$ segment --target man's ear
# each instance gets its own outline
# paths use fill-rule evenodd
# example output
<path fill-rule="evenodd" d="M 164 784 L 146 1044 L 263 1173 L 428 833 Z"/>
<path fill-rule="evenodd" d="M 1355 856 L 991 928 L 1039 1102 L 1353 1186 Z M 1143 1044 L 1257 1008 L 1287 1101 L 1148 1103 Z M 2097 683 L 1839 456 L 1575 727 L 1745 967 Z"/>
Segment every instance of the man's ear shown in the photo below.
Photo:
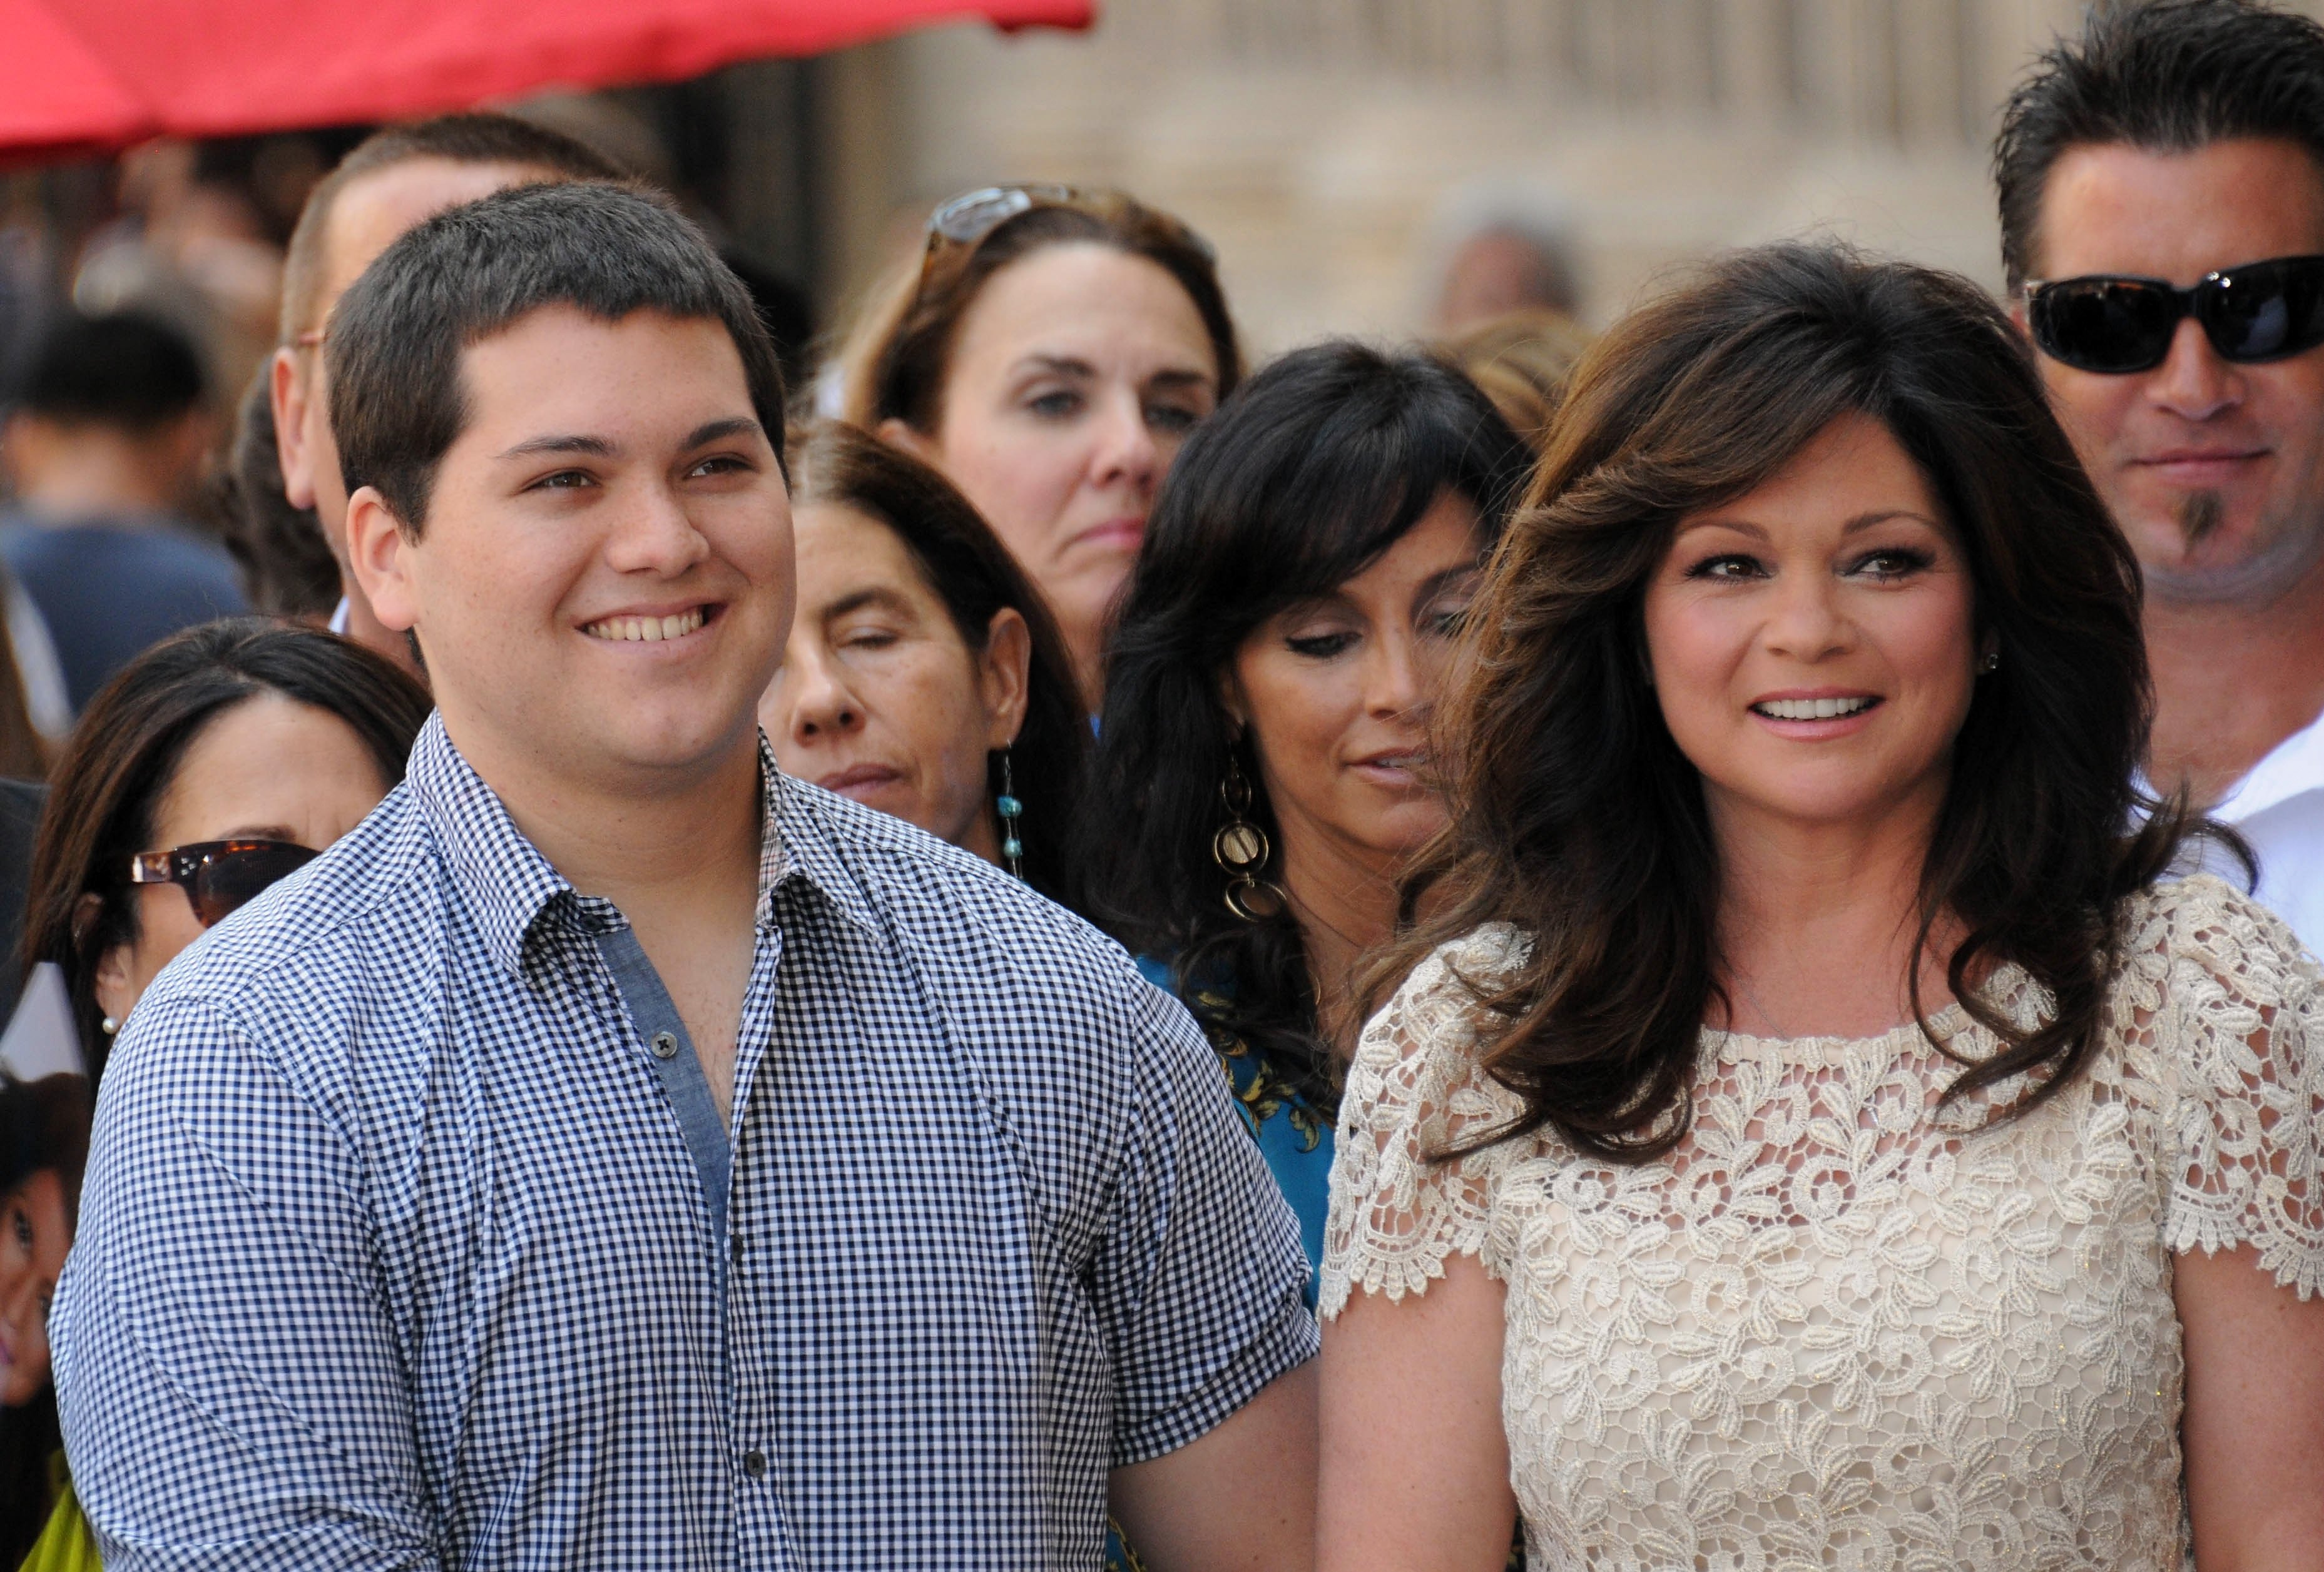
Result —
<path fill-rule="evenodd" d="M 376 488 L 365 484 L 351 495 L 346 521 L 350 567 L 358 586 L 382 625 L 393 631 L 406 631 L 417 627 L 419 606 L 412 574 L 418 543 L 408 533 Z"/>
<path fill-rule="evenodd" d="M 1004 606 L 995 611 L 988 629 L 985 648 L 977 660 L 980 691 L 991 720 L 987 748 L 997 749 L 1011 745 L 1022 729 L 1028 703 L 1030 650 L 1029 630 L 1023 616 L 1016 608 Z"/>
<path fill-rule="evenodd" d="M 305 423 L 313 392 L 309 378 L 301 374 L 296 348 L 281 347 L 274 350 L 268 365 L 269 400 L 274 425 L 280 470 L 287 500 L 296 508 L 312 509 L 317 505 L 312 469 L 313 455 L 306 440 Z"/>
<path fill-rule="evenodd" d="M 899 418 L 891 417 L 881 421 L 877 434 L 881 440 L 933 467 L 941 468 L 938 448 L 933 440 Z"/>

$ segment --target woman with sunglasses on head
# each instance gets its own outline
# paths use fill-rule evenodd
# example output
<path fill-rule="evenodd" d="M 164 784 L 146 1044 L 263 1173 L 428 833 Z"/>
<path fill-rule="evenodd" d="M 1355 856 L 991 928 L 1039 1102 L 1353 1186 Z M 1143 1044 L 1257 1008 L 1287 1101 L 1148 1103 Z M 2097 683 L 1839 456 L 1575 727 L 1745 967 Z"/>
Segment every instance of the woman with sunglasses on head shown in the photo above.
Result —
<path fill-rule="evenodd" d="M 2312 1567 L 2324 1521 L 2324 977 L 2278 919 L 2217 877 L 2184 874 L 2192 821 L 2181 801 L 2135 817 L 2132 777 L 2151 717 L 2136 563 L 2083 472 L 2007 319 L 1969 280 L 1822 246 L 1739 253 L 1614 327 L 1577 368 L 1540 472 L 1475 602 L 1476 641 L 1447 705 L 1452 826 L 1406 887 L 1418 925 L 1379 960 L 1342 1111 L 1324 1268 L 1319 1559 L 1336 1567 L 1494 1567 L 1521 1515 L 1534 1566 L 2108 1567 Z"/>
<path fill-rule="evenodd" d="M 23 945 L 28 962 L 53 961 L 62 970 L 91 1077 L 101 1076 L 110 1041 L 159 970 L 217 921 L 313 858 L 360 822 L 401 778 L 408 752 L 431 706 L 424 689 L 371 650 L 326 632 L 268 619 L 240 618 L 203 625 L 153 646 L 93 697 L 54 772 L 33 858 Z"/>
<path fill-rule="evenodd" d="M 1061 905 L 1077 906 L 1065 835 L 1078 818 L 1090 731 L 1064 644 L 1039 595 L 967 500 L 931 467 L 853 427 L 835 421 L 793 440 L 796 611 L 783 663 L 761 705 L 761 720 L 783 772 L 879 808 L 1006 869 Z"/>
<path fill-rule="evenodd" d="M 844 415 L 943 471 L 986 519 L 1054 610 L 1087 705 L 1102 687 L 1103 624 L 1131 566 L 1157 486 L 1187 435 L 1240 380 L 1240 353 L 1208 244 L 1176 219 L 1118 194 L 1050 186 L 1010 186 L 972 192 L 942 204 L 931 217 L 922 254 L 883 291 L 840 354 Z"/>
<path fill-rule="evenodd" d="M 1351 976 L 1360 956 L 1393 933 L 1397 878 L 1408 858 L 1445 823 L 1431 763 L 1430 718 L 1479 571 L 1530 467 L 1530 454 L 1473 382 L 1435 357 L 1332 342 L 1291 353 L 1252 378 L 1189 443 L 1159 501 L 1113 643 L 1082 865 L 1096 915 L 1186 1003 L 1219 1047 L 1249 1125 L 1299 1218 L 1312 1264 L 1319 1254 L 1338 1088 L 1358 1027 Z"/>

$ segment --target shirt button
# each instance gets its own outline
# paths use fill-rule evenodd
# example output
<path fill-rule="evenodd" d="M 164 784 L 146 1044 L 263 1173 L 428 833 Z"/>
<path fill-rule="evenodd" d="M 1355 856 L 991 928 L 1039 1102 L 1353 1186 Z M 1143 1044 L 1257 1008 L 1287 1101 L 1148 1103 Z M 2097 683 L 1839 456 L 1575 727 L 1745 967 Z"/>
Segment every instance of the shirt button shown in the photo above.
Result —
<path fill-rule="evenodd" d="M 655 1033 L 650 1042 L 650 1052 L 658 1058 L 667 1060 L 673 1057 L 678 1053 L 678 1043 L 674 1034 L 666 1031 Z"/>
<path fill-rule="evenodd" d="M 738 1234 L 730 1236 L 730 1253 L 732 1261 L 738 1265 L 742 1263 L 743 1253 L 743 1238 Z"/>
<path fill-rule="evenodd" d="M 742 1461 L 743 1471 L 750 1478 L 756 1479 L 762 1477 L 766 1470 L 766 1464 L 763 1453 L 756 1448 L 745 1453 Z"/>

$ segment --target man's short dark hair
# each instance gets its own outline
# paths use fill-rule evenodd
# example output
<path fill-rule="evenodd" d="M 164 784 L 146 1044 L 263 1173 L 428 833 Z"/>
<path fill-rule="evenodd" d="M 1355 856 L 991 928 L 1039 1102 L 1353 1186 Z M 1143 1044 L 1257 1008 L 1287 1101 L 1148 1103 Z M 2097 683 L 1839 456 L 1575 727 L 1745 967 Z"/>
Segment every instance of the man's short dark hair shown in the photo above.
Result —
<path fill-rule="evenodd" d="M 437 466 L 463 427 L 466 413 L 459 362 L 464 349 L 542 308 L 565 304 L 609 323 L 642 309 L 724 325 L 741 357 L 754 411 L 781 461 L 784 393 L 777 354 L 747 291 L 701 232 L 662 198 L 638 188 L 596 182 L 517 187 L 438 215 L 395 241 L 368 269 L 336 306 L 327 343 L 332 427 L 348 490 L 374 485 L 408 531 L 420 532 Z"/>
<path fill-rule="evenodd" d="M 190 412 L 205 396 L 205 373 L 198 351 L 185 335 L 161 319 L 134 311 L 95 317 L 66 317 L 50 329 L 33 355 L 20 402 L 24 410 L 60 423 L 101 425 L 136 435 L 149 434 Z"/>
<path fill-rule="evenodd" d="M 628 174 L 593 149 L 560 133 L 504 114 L 479 112 L 449 115 L 383 128 L 356 145 L 308 196 L 288 245 L 285 261 L 279 341 L 288 346 L 317 325 L 326 259 L 324 250 L 330 216 L 344 188 L 374 171 L 404 162 L 432 159 L 456 164 L 521 166 L 570 179 L 613 181 Z"/>
<path fill-rule="evenodd" d="M 2006 103 L 1994 155 L 2005 271 L 2013 295 L 2033 271 L 2042 200 L 2049 174 L 2059 158 L 2076 146 L 2116 143 L 2160 152 L 2190 152 L 2219 141 L 2251 138 L 2283 140 L 2305 147 L 2324 180 L 2324 26 L 2254 0 L 2104 0 L 2090 9 L 2080 34 L 2045 51 Z"/>

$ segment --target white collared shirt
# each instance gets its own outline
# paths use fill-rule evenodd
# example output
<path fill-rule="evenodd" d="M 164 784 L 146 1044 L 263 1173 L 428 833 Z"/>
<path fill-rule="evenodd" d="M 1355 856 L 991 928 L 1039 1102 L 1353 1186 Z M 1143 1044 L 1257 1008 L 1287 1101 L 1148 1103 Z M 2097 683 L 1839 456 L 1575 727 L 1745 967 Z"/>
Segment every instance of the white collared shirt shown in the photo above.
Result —
<path fill-rule="evenodd" d="M 2284 918 L 2310 952 L 2324 953 L 2324 715 L 2275 746 L 2211 811 L 2211 817 L 2233 825 L 2250 841 L 2261 861 L 2258 900 Z"/>

